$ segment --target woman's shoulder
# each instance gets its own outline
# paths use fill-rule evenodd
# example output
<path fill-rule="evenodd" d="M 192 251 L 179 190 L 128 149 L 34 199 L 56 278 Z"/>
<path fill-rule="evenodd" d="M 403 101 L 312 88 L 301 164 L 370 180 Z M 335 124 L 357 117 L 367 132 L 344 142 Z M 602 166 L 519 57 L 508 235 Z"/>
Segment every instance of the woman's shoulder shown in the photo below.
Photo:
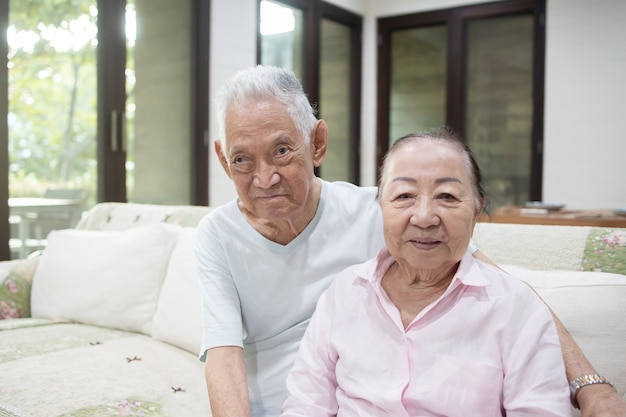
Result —
<path fill-rule="evenodd" d="M 503 296 L 528 296 L 538 298 L 530 286 L 517 276 L 508 272 L 505 268 L 485 262 L 480 260 L 476 260 L 484 277 L 488 280 L 490 289 L 496 294 L 499 294 Z"/>

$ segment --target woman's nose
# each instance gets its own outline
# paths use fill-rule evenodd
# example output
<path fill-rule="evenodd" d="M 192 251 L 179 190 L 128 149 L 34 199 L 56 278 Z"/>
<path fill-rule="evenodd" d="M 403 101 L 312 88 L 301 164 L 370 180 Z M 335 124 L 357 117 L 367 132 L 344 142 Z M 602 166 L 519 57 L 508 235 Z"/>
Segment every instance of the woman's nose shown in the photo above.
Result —
<path fill-rule="evenodd" d="M 438 225 L 440 221 L 439 215 L 438 215 L 435 202 L 430 199 L 416 199 L 410 221 L 411 224 L 422 228 L 426 228 L 432 226 Z"/>
<path fill-rule="evenodd" d="M 276 184 L 280 181 L 280 176 L 275 166 L 272 165 L 265 162 L 260 162 L 257 166 L 253 176 L 253 185 L 256 187 L 266 189 L 271 187 Z"/>

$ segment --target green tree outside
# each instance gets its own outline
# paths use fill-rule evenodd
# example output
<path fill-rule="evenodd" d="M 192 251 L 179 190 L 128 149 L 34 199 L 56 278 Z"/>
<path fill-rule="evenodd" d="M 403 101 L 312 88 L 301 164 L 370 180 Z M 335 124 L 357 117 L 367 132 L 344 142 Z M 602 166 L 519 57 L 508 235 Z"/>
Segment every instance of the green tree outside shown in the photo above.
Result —
<path fill-rule="evenodd" d="M 9 45 L 9 189 L 11 197 L 40 196 L 48 188 L 79 188 L 85 190 L 88 201 L 95 202 L 96 186 L 97 73 L 96 68 L 97 29 L 97 9 L 94 0 L 20 0 L 10 2 L 8 39 Z"/>

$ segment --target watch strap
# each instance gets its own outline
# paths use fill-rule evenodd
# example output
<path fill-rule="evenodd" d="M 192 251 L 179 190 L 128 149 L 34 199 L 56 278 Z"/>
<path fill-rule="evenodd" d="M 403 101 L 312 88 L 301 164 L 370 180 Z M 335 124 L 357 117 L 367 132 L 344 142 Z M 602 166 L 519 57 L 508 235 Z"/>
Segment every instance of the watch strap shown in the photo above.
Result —
<path fill-rule="evenodd" d="M 569 382 L 570 391 L 571 395 L 571 403 L 575 408 L 579 409 L 579 405 L 576 397 L 580 389 L 586 386 L 596 384 L 607 384 L 615 389 L 614 385 L 610 381 L 603 377 L 597 374 L 588 374 L 575 379 Z"/>

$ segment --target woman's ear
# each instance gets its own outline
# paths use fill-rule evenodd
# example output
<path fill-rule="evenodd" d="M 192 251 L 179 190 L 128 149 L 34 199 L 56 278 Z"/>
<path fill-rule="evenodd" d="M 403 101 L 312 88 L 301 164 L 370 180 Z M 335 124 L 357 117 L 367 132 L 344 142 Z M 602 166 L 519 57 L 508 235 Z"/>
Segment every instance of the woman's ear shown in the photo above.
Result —
<path fill-rule="evenodd" d="M 480 217 L 485 211 L 486 205 L 486 201 L 485 197 L 480 197 L 479 203 L 477 207 L 476 206 L 476 211 L 474 221 L 474 223 L 478 222 L 478 221 Z"/>
<path fill-rule="evenodd" d="M 313 134 L 311 139 L 311 143 L 313 164 L 316 167 L 320 167 L 324 159 L 327 148 L 328 138 L 328 127 L 326 123 L 323 119 L 319 119 L 316 123 Z"/>

